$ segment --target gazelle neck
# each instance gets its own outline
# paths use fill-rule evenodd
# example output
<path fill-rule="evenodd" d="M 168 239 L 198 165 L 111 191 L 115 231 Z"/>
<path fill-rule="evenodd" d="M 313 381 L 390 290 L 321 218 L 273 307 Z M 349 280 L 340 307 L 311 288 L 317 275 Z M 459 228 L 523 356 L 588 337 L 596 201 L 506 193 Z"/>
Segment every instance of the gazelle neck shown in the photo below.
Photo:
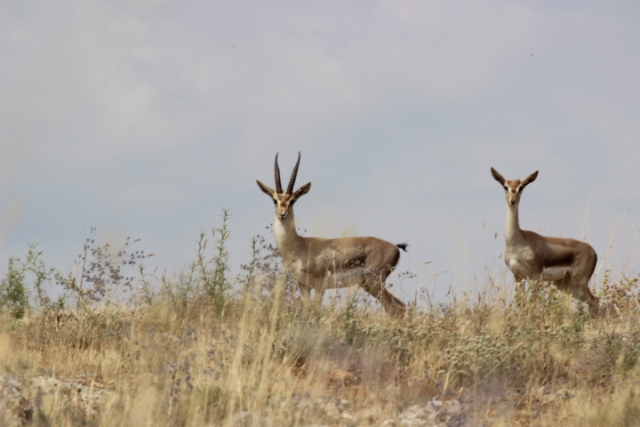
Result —
<path fill-rule="evenodd" d="M 505 239 L 507 243 L 511 242 L 515 242 L 523 238 L 523 234 L 520 228 L 519 224 L 519 220 L 518 209 L 519 203 L 513 204 L 513 205 L 507 202 L 506 220 L 505 227 Z"/>
<path fill-rule="evenodd" d="M 291 257 L 299 243 L 300 238 L 296 231 L 295 220 L 292 208 L 286 218 L 282 219 L 277 215 L 274 220 L 274 234 L 277 246 L 281 256 L 283 259 L 287 260 Z"/>

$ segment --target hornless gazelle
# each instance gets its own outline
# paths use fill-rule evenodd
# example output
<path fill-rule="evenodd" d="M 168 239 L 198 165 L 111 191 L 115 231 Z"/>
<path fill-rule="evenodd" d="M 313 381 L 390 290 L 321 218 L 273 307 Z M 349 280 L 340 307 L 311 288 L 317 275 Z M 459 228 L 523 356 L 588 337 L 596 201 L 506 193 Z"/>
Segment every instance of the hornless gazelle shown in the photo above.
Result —
<path fill-rule="evenodd" d="M 309 192 L 312 183 L 307 183 L 294 192 L 294 187 L 300 160 L 300 152 L 286 191 L 282 190 L 277 154 L 275 158 L 275 190 L 257 180 L 258 187 L 272 199 L 275 206 L 274 235 L 279 252 L 288 271 L 292 278 L 297 281 L 302 296 L 308 300 L 310 296 L 310 291 L 314 288 L 316 302 L 320 303 L 325 290 L 331 288 L 339 288 L 359 285 L 368 293 L 380 301 L 386 312 L 396 316 L 403 316 L 406 305 L 388 291 L 385 286 L 385 281 L 399 262 L 400 248 L 406 251 L 406 244 L 395 244 L 373 237 L 347 237 L 331 239 L 301 236 L 297 234 L 294 217 L 293 206 L 298 199 Z"/>
<path fill-rule="evenodd" d="M 596 266 L 597 256 L 593 248 L 587 243 L 569 238 L 558 238 L 543 236 L 531 231 L 522 230 L 519 225 L 518 208 L 523 189 L 537 178 L 538 171 L 534 172 L 522 181 L 518 180 L 505 180 L 495 169 L 491 168 L 492 175 L 505 189 L 507 209 L 505 231 L 506 248 L 505 253 L 505 262 L 513 273 L 517 282 L 521 282 L 526 279 L 538 282 L 553 282 L 559 289 L 588 304 L 590 313 L 594 315 L 598 312 L 599 304 L 598 299 L 591 293 L 588 284 Z"/>

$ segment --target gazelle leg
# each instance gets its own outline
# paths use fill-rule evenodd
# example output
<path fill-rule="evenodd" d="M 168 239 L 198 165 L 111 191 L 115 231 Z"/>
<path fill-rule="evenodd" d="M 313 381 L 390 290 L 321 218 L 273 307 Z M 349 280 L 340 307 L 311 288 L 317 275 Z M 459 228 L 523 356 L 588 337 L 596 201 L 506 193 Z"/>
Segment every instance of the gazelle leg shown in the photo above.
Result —
<path fill-rule="evenodd" d="M 599 301 L 591 292 L 585 279 L 578 278 L 574 276 L 568 276 L 564 278 L 553 282 L 560 290 L 570 295 L 577 300 L 585 302 L 588 305 L 590 314 L 594 316 L 598 314 L 599 308 Z"/>
<path fill-rule="evenodd" d="M 299 286 L 301 297 L 302 303 L 306 306 L 312 305 L 313 307 L 318 308 L 321 306 L 325 290 L 321 289 L 314 288 L 306 284 L 299 282 Z M 311 291 L 314 290 L 314 295 L 312 299 L 311 295 Z"/>
<path fill-rule="evenodd" d="M 581 291 L 573 285 L 571 276 L 567 276 L 563 278 L 553 282 L 556 287 L 563 292 L 569 295 L 578 300 L 583 300 Z"/>
<path fill-rule="evenodd" d="M 363 282 L 362 287 L 364 290 L 375 298 L 379 300 L 386 312 L 397 317 L 402 317 L 406 311 L 406 307 L 404 303 L 393 295 L 386 289 L 384 281 L 379 276 L 372 273 L 366 273 L 364 282 Z"/>
<path fill-rule="evenodd" d="M 314 306 L 319 307 L 322 305 L 323 298 L 325 290 L 316 288 L 315 290 L 313 302 L 314 302 Z"/>
<path fill-rule="evenodd" d="M 514 298 L 518 306 L 524 306 L 527 300 L 527 291 L 524 278 L 519 276 L 515 276 L 515 287 Z"/>
<path fill-rule="evenodd" d="M 527 280 L 527 286 L 526 290 L 527 294 L 527 299 L 530 306 L 533 306 L 533 304 L 539 304 L 542 300 L 540 292 L 541 285 L 542 281 L 540 280 Z"/>
<path fill-rule="evenodd" d="M 302 283 L 298 283 L 299 287 L 300 293 L 302 300 L 307 302 L 311 300 L 311 288 L 307 285 Z"/>
<path fill-rule="evenodd" d="M 580 296 L 578 297 L 582 300 L 586 302 L 589 308 L 589 312 L 592 316 L 596 316 L 599 311 L 599 300 L 591 292 L 588 286 L 588 281 L 589 277 L 572 277 L 572 286 Z"/>

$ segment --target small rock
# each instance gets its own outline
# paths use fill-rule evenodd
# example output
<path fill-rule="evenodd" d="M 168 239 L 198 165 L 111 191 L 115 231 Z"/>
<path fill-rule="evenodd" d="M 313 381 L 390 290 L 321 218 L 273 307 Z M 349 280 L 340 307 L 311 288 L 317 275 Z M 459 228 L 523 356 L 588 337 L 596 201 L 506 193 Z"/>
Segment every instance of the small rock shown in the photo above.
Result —
<path fill-rule="evenodd" d="M 253 419 L 253 418 L 252 414 L 248 411 L 243 411 L 237 413 L 233 415 L 232 420 L 232 425 L 235 427 L 247 427 L 251 426 Z"/>
<path fill-rule="evenodd" d="M 358 377 L 353 373 L 345 370 L 339 369 L 334 369 L 329 374 L 329 384 L 336 386 L 350 386 L 356 384 L 358 381 Z"/>
<path fill-rule="evenodd" d="M 83 411 L 88 415 L 95 415 L 98 411 L 101 405 L 109 399 L 114 397 L 114 393 L 110 391 L 100 387 L 95 383 L 80 379 L 75 380 L 69 379 L 60 379 L 40 376 L 32 379 L 31 383 L 32 395 L 37 395 L 42 397 L 48 395 L 53 396 L 55 401 L 66 404 L 70 404 Z"/>
<path fill-rule="evenodd" d="M 9 427 L 18 426 L 24 426 L 32 420 L 34 411 L 33 405 L 22 395 L 22 385 L 12 374 L 0 374 L 0 425 Z"/>
<path fill-rule="evenodd" d="M 394 419 L 387 420 L 382 423 L 382 427 L 460 427 L 464 425 L 466 418 L 462 404 L 459 400 L 451 398 L 438 398 L 434 398 L 425 405 L 414 405 L 406 409 Z"/>

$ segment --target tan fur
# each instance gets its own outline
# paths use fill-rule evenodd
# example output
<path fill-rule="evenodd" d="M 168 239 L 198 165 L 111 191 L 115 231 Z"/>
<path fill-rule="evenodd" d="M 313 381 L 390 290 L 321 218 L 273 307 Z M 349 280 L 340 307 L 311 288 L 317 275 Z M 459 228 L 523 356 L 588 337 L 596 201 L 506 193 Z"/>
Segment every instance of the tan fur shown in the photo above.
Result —
<path fill-rule="evenodd" d="M 555 284 L 558 288 L 574 297 L 587 303 L 592 314 L 597 314 L 599 306 L 598 298 L 594 297 L 589 288 L 588 283 L 595 269 L 597 258 L 596 252 L 589 244 L 573 239 L 542 236 L 534 232 L 519 229 L 518 208 L 523 189 L 537 178 L 538 170 L 522 181 L 518 180 L 505 180 L 495 169 L 491 168 L 492 177 L 504 187 L 507 205 L 507 216 L 505 228 L 505 261 L 519 283 L 526 279 L 540 282 L 549 281 Z"/>
<path fill-rule="evenodd" d="M 316 303 L 321 302 L 325 289 L 347 287 L 357 285 L 381 302 L 384 309 L 392 315 L 403 316 L 406 306 L 386 289 L 385 282 L 398 263 L 400 254 L 398 246 L 374 237 L 349 237 L 329 239 L 312 237 L 304 237 L 297 234 L 293 209 L 293 205 L 299 197 L 309 192 L 312 183 L 307 183 L 294 192 L 278 192 L 257 180 L 258 187 L 273 199 L 275 206 L 274 235 L 279 252 L 292 278 L 298 282 L 302 297 L 309 299 L 311 289 L 315 290 Z M 288 187 L 292 189 L 299 162 L 299 158 Z M 276 155 L 276 182 L 278 187 L 279 175 Z"/>

